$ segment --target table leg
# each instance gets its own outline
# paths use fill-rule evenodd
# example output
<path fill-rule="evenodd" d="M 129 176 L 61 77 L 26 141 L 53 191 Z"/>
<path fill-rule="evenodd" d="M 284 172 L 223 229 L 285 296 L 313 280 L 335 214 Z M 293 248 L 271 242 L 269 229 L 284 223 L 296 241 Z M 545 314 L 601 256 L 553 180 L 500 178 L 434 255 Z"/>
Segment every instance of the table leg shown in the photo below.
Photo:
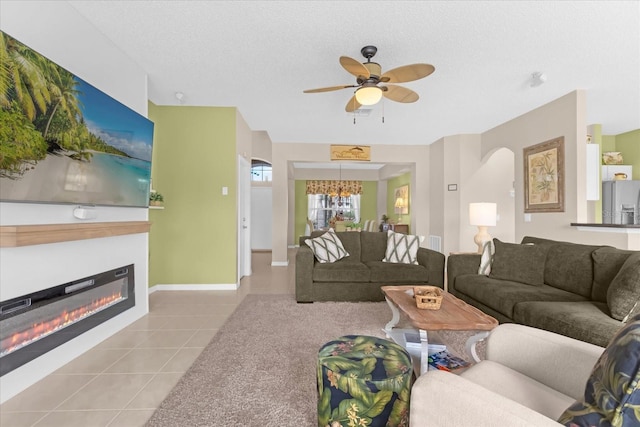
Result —
<path fill-rule="evenodd" d="M 419 375 L 423 375 L 428 371 L 429 367 L 429 350 L 428 335 L 426 330 L 420 329 L 419 331 L 420 335 L 421 345 L 420 371 Z"/>
<path fill-rule="evenodd" d="M 393 327 L 397 325 L 400 319 L 400 314 L 397 306 L 391 302 L 386 296 L 385 299 L 392 312 L 392 319 L 387 323 L 383 329 L 387 336 L 387 338 L 391 338 L 391 331 Z"/>
<path fill-rule="evenodd" d="M 483 331 L 472 336 L 467 340 L 465 346 L 467 353 L 471 355 L 474 361 L 477 363 L 481 361 L 477 354 L 476 347 L 477 343 L 485 339 L 489 336 L 489 331 Z"/>

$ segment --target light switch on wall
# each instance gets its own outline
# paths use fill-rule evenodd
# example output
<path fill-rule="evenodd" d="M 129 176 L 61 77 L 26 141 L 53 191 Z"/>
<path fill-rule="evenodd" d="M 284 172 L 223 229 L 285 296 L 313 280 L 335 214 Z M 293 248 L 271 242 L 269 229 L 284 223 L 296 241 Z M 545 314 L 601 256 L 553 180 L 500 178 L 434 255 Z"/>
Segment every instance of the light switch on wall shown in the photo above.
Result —
<path fill-rule="evenodd" d="M 531 222 L 532 219 L 531 214 L 524 214 L 524 222 Z"/>
<path fill-rule="evenodd" d="M 222 187 L 222 195 L 228 195 L 228 187 L 224 186 L 226 187 Z"/>

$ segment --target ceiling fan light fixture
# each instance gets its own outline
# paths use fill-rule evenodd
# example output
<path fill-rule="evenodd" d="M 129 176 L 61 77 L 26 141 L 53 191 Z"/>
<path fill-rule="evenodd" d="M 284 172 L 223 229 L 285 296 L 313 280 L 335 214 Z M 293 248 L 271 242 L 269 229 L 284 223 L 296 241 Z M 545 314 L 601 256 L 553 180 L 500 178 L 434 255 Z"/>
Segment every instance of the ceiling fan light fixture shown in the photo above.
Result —
<path fill-rule="evenodd" d="M 356 100 L 362 105 L 373 105 L 379 102 L 382 97 L 382 90 L 378 87 L 374 85 L 370 86 L 364 86 L 360 88 L 356 91 L 355 96 Z"/>

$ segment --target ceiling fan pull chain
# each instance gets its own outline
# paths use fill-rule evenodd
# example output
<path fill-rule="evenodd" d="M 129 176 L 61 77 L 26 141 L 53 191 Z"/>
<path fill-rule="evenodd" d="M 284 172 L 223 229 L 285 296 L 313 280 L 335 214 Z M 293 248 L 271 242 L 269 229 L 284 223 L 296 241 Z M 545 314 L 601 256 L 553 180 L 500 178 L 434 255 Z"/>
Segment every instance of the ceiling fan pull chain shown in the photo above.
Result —
<path fill-rule="evenodd" d="M 382 104 L 382 122 L 384 125 L 384 108 L 385 104 L 384 99 L 383 97 Z"/>
<path fill-rule="evenodd" d="M 356 111 L 355 105 L 356 101 L 354 96 L 352 99 L 353 99 L 353 103 L 354 107 L 353 112 L 353 123 L 355 126 L 356 122 L 356 114 L 357 116 Z"/>

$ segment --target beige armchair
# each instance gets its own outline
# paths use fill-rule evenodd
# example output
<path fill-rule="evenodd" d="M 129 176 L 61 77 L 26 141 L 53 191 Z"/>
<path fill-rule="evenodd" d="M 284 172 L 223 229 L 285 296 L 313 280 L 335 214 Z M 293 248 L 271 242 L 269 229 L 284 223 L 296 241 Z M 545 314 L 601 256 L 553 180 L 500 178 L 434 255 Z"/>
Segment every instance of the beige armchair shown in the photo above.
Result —
<path fill-rule="evenodd" d="M 589 375 L 604 348 L 553 333 L 517 324 L 502 324 L 493 330 L 487 340 L 486 359 L 459 374 L 440 371 L 430 371 L 418 378 L 412 389 L 410 411 L 410 423 L 411 427 L 430 426 L 474 427 L 491 426 L 561 426 L 556 420 L 574 401 L 582 398 Z"/>

